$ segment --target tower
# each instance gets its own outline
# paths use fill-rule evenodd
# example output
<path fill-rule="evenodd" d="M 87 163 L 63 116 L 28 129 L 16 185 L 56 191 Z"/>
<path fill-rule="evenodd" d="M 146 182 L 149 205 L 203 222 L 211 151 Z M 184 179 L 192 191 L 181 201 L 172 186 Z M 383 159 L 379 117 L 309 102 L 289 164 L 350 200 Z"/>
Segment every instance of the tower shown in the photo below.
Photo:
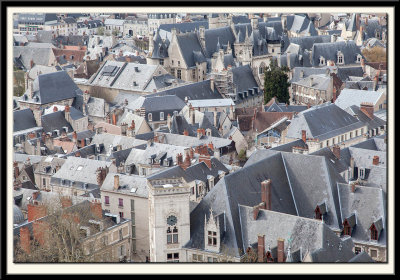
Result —
<path fill-rule="evenodd" d="M 189 205 L 190 187 L 183 178 L 178 178 L 174 179 L 158 179 L 148 180 L 149 192 L 149 224 L 150 246 L 150 262 L 177 262 L 186 260 L 181 252 L 181 248 L 190 240 L 190 210 Z"/>

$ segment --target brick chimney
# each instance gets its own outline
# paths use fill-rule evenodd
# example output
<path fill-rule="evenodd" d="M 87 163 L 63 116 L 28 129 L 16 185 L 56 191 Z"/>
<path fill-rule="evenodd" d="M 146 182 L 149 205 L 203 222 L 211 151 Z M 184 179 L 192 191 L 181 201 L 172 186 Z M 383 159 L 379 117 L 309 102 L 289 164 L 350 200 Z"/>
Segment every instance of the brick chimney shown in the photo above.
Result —
<path fill-rule="evenodd" d="M 194 157 L 194 150 L 191 148 L 190 147 L 189 153 L 190 159 L 193 159 Z"/>
<path fill-rule="evenodd" d="M 189 136 L 189 134 L 188 130 L 185 129 L 183 133 L 184 134 L 182 135 Z"/>
<path fill-rule="evenodd" d="M 93 215 L 94 216 L 99 219 L 102 219 L 103 215 L 102 214 L 102 208 L 101 203 L 97 202 L 90 202 L 90 208 L 91 212 Z"/>
<path fill-rule="evenodd" d="M 375 165 L 379 165 L 379 156 L 374 156 L 373 159 L 373 163 L 371 164 Z"/>
<path fill-rule="evenodd" d="M 264 262 L 265 254 L 265 235 L 258 234 L 258 248 L 257 261 L 260 262 Z"/>
<path fill-rule="evenodd" d="M 97 180 L 97 182 L 99 186 L 100 188 L 102 184 L 103 183 L 108 172 L 108 168 L 104 168 L 100 167 L 96 170 Z"/>
<path fill-rule="evenodd" d="M 284 248 L 284 239 L 280 238 L 278 238 L 277 243 L 278 243 L 277 246 L 277 262 L 281 263 L 285 261 Z"/>
<path fill-rule="evenodd" d="M 271 180 L 269 179 L 261 182 L 261 200 L 264 204 L 265 205 L 261 208 L 267 210 L 271 210 Z"/>
<path fill-rule="evenodd" d="M 58 110 L 57 106 L 54 106 L 53 108 L 53 112 L 57 112 Z"/>
<path fill-rule="evenodd" d="M 40 205 L 28 204 L 27 206 L 28 218 L 28 222 L 41 218 L 47 215 L 45 206 L 44 205 Z"/>
<path fill-rule="evenodd" d="M 197 138 L 199 139 L 203 136 L 202 131 L 202 129 L 198 128 L 197 131 Z"/>
<path fill-rule="evenodd" d="M 337 159 L 339 160 L 340 158 L 340 146 L 338 145 L 334 145 L 332 148 L 332 152 Z"/>
<path fill-rule="evenodd" d="M 20 228 L 20 245 L 22 250 L 29 254 L 30 252 L 30 232 L 28 227 L 26 226 Z"/>
<path fill-rule="evenodd" d="M 116 125 L 117 122 L 115 112 L 113 112 L 112 117 L 112 124 L 115 125 Z"/>
<path fill-rule="evenodd" d="M 187 170 L 186 169 L 191 166 L 191 162 L 190 158 L 189 153 L 187 153 L 184 161 L 183 168 L 183 169 Z"/>
<path fill-rule="evenodd" d="M 199 163 L 202 162 L 204 162 L 210 170 L 212 168 L 211 163 L 211 158 L 209 154 L 201 154 L 199 157 Z"/>
<path fill-rule="evenodd" d="M 72 199 L 69 197 L 64 196 L 60 198 L 61 202 L 61 204 L 62 208 L 66 208 L 72 206 Z"/>
<path fill-rule="evenodd" d="M 354 193 L 356 189 L 356 183 L 353 183 L 349 186 L 351 186 L 351 192 Z"/>
<path fill-rule="evenodd" d="M 372 103 L 364 102 L 362 102 L 360 106 L 360 110 L 365 114 L 371 119 L 375 118 L 374 117 L 374 108 Z"/>
<path fill-rule="evenodd" d="M 119 175 L 115 175 L 114 178 L 114 190 L 118 190 L 120 186 L 119 179 Z"/>
<path fill-rule="evenodd" d="M 183 169 L 183 160 L 181 152 L 180 154 L 179 152 L 176 156 L 176 164 L 182 167 Z"/>
<path fill-rule="evenodd" d="M 306 130 L 302 130 L 302 139 L 305 144 L 306 142 Z"/>

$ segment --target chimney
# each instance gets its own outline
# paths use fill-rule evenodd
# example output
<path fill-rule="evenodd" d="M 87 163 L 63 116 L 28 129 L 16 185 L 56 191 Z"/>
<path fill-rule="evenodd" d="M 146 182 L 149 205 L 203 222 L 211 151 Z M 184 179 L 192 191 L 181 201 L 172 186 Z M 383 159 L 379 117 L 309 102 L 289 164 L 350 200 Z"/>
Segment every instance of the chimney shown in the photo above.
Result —
<path fill-rule="evenodd" d="M 18 164 L 15 160 L 13 164 L 14 170 L 14 177 L 15 179 L 19 177 L 20 174 Z"/>
<path fill-rule="evenodd" d="M 167 116 L 167 124 L 169 131 L 171 129 L 171 125 L 172 121 L 171 116 L 169 113 Z"/>
<path fill-rule="evenodd" d="M 106 176 L 108 172 L 107 168 L 105 168 L 99 167 L 96 172 L 97 178 L 97 182 L 99 186 L 100 188 L 102 184 L 103 183 Z"/>
<path fill-rule="evenodd" d="M 277 251 L 277 262 L 281 263 L 285 261 L 284 248 L 284 239 L 280 238 L 276 241 L 278 242 Z"/>
<path fill-rule="evenodd" d="M 365 114 L 371 119 L 375 118 L 374 117 L 374 108 L 372 103 L 364 102 L 362 102 L 360 106 L 360 110 Z"/>
<path fill-rule="evenodd" d="M 57 112 L 58 110 L 57 106 L 54 106 L 53 108 L 53 112 Z"/>
<path fill-rule="evenodd" d="M 366 71 L 365 66 L 365 60 L 363 57 L 361 60 L 361 65 L 363 72 L 364 73 L 365 73 L 365 69 Z"/>
<path fill-rule="evenodd" d="M 119 175 L 115 175 L 114 178 L 114 190 L 118 190 L 120 185 L 119 180 Z"/>
<path fill-rule="evenodd" d="M 378 76 L 376 75 L 373 80 L 373 90 L 375 91 L 377 87 L 378 83 Z"/>
<path fill-rule="evenodd" d="M 186 170 L 189 166 L 190 168 L 191 162 L 190 158 L 189 153 L 187 153 L 184 161 L 183 168 L 184 169 Z"/>
<path fill-rule="evenodd" d="M 76 143 L 77 143 L 77 133 L 75 130 L 73 133 L 73 142 Z"/>
<path fill-rule="evenodd" d="M 210 87 L 213 92 L 214 92 L 214 78 L 210 78 Z"/>
<path fill-rule="evenodd" d="M 306 142 L 306 130 L 302 130 L 302 139 L 305 144 Z"/>
<path fill-rule="evenodd" d="M 373 165 L 379 165 L 379 156 L 374 156 L 373 159 Z"/>
<path fill-rule="evenodd" d="M 28 227 L 26 226 L 20 228 L 20 245 L 22 250 L 29 254 L 30 252 L 30 232 Z"/>
<path fill-rule="evenodd" d="M 202 131 L 202 129 L 198 128 L 197 131 L 197 138 L 199 139 L 203 136 Z"/>
<path fill-rule="evenodd" d="M 65 118 L 69 123 L 71 119 L 70 118 L 70 107 L 71 106 L 67 105 L 65 107 Z"/>
<path fill-rule="evenodd" d="M 368 26 L 368 17 L 365 17 L 365 25 Z"/>
<path fill-rule="evenodd" d="M 303 78 L 304 76 L 304 70 L 301 70 L 300 73 L 300 78 Z"/>
<path fill-rule="evenodd" d="M 115 125 L 116 125 L 116 121 L 117 123 L 116 118 L 115 112 L 113 112 L 112 117 L 112 124 Z"/>
<path fill-rule="evenodd" d="M 354 159 L 352 156 L 350 159 L 350 179 L 353 179 L 354 177 Z"/>
<path fill-rule="evenodd" d="M 335 145 L 332 147 L 332 151 L 335 157 L 339 160 L 340 158 L 340 147 L 339 145 Z"/>
<path fill-rule="evenodd" d="M 184 134 L 182 135 L 189 136 L 189 134 L 188 130 L 185 129 L 183 133 Z"/>
<path fill-rule="evenodd" d="M 314 86 L 313 85 L 313 77 L 310 77 L 310 87 Z"/>
<path fill-rule="evenodd" d="M 102 219 L 103 215 L 102 212 L 102 208 L 101 203 L 97 202 L 90 202 L 90 208 L 92 215 L 99 219 Z"/>
<path fill-rule="evenodd" d="M 271 210 L 271 180 L 269 179 L 261 182 L 261 200 L 264 204 L 264 206 L 262 208 L 266 210 Z"/>
<path fill-rule="evenodd" d="M 265 235 L 258 234 L 258 256 L 257 258 L 258 262 L 264 262 L 265 254 Z"/>
<path fill-rule="evenodd" d="M 45 216 L 46 216 L 46 209 L 44 205 L 39 205 L 29 204 L 27 205 L 27 209 L 28 215 L 27 213 L 28 218 L 28 222 L 30 222 L 34 220 L 39 219 Z"/>
<path fill-rule="evenodd" d="M 66 208 L 72 206 L 72 199 L 69 197 L 64 196 L 60 198 L 61 202 L 61 204 L 62 208 Z"/>

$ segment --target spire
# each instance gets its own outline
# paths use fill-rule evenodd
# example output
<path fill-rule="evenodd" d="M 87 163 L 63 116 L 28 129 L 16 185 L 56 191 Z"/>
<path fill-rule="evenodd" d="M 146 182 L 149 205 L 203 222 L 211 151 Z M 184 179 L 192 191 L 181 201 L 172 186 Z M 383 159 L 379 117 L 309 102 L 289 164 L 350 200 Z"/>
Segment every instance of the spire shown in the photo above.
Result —
<path fill-rule="evenodd" d="M 236 43 L 239 43 L 240 41 L 241 31 L 239 28 L 239 32 L 237 34 Z"/>
<path fill-rule="evenodd" d="M 221 49 L 219 40 L 219 36 L 218 38 L 217 47 L 217 52 Z"/>

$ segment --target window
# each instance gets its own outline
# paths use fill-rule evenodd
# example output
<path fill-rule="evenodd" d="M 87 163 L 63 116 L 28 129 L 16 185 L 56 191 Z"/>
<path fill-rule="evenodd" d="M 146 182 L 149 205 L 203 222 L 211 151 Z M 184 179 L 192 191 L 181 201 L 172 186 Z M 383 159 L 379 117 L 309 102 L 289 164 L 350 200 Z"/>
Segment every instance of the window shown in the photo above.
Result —
<path fill-rule="evenodd" d="M 46 180 L 47 179 L 43 178 L 43 187 L 46 187 Z"/>
<path fill-rule="evenodd" d="M 160 120 L 164 120 L 164 112 L 160 112 Z"/>
<path fill-rule="evenodd" d="M 180 61 L 178 61 L 178 66 L 180 66 Z"/>
<path fill-rule="evenodd" d="M 191 194 L 194 195 L 194 187 L 192 187 L 191 190 Z"/>
<path fill-rule="evenodd" d="M 261 66 L 259 68 L 259 74 L 263 74 L 264 72 L 264 68 L 265 67 Z"/>
<path fill-rule="evenodd" d="M 164 65 L 164 59 L 160 59 L 159 62 L 160 65 Z"/>
<path fill-rule="evenodd" d="M 171 60 L 171 64 L 174 65 L 174 60 Z"/>
<path fill-rule="evenodd" d="M 370 229 L 371 231 L 371 240 L 378 240 L 378 233 L 374 225 L 372 225 Z"/>
<path fill-rule="evenodd" d="M 123 207 L 123 199 L 121 198 L 119 198 L 119 207 Z"/>
<path fill-rule="evenodd" d="M 144 175 L 145 177 L 146 173 L 146 169 L 144 168 L 142 168 L 142 175 Z"/>
<path fill-rule="evenodd" d="M 179 262 L 179 253 L 169 253 L 171 254 L 167 254 L 167 262 Z"/>
<path fill-rule="evenodd" d="M 350 138 L 353 138 L 353 134 L 354 133 L 350 132 Z"/>
<path fill-rule="evenodd" d="M 124 257 L 125 255 L 125 245 L 121 245 L 119 249 L 120 249 L 119 252 L 121 257 Z"/>
<path fill-rule="evenodd" d="M 123 238 L 123 236 L 122 229 L 119 229 L 119 239 L 122 240 Z"/>
<path fill-rule="evenodd" d="M 338 52 L 337 59 L 337 63 L 339 64 L 343 64 L 344 63 L 343 54 L 340 52 Z"/>
<path fill-rule="evenodd" d="M 315 218 L 319 220 L 322 220 L 322 215 L 318 206 L 317 207 L 315 211 Z"/>
<path fill-rule="evenodd" d="M 109 201 L 109 196 L 105 196 L 105 205 L 109 205 L 110 204 Z"/>
<path fill-rule="evenodd" d="M 370 249 L 370 256 L 373 258 L 377 258 L 377 250 L 373 249 Z"/>
<path fill-rule="evenodd" d="M 149 113 L 148 116 L 148 121 L 152 121 L 152 113 Z"/>
<path fill-rule="evenodd" d="M 356 255 L 360 253 L 361 253 L 361 248 L 359 247 L 355 247 L 355 253 Z"/>
<path fill-rule="evenodd" d="M 203 255 L 201 255 L 193 254 L 192 257 L 192 261 L 195 262 L 202 262 L 203 260 Z"/>
<path fill-rule="evenodd" d="M 365 169 L 364 168 L 360 168 L 359 171 L 360 174 L 359 175 L 360 178 L 363 179 L 364 179 L 365 173 Z"/>
<path fill-rule="evenodd" d="M 174 244 L 178 243 L 178 230 L 175 225 L 174 227 L 171 231 L 171 227 L 168 227 L 167 230 L 167 244 Z"/>
<path fill-rule="evenodd" d="M 181 70 L 179 68 L 177 71 L 177 78 L 180 79 L 182 78 L 181 74 Z"/>
<path fill-rule="evenodd" d="M 196 77 L 196 71 L 194 68 L 192 71 L 192 79 L 195 79 Z"/>
<path fill-rule="evenodd" d="M 355 135 L 357 138 L 358 134 L 358 130 L 355 131 Z"/>
<path fill-rule="evenodd" d="M 124 216 L 123 212 L 119 212 L 119 216 L 122 218 L 124 218 Z"/>
<path fill-rule="evenodd" d="M 217 246 L 217 241 L 216 234 L 217 236 L 216 232 L 210 231 L 208 231 L 208 245 L 211 246 Z"/>

